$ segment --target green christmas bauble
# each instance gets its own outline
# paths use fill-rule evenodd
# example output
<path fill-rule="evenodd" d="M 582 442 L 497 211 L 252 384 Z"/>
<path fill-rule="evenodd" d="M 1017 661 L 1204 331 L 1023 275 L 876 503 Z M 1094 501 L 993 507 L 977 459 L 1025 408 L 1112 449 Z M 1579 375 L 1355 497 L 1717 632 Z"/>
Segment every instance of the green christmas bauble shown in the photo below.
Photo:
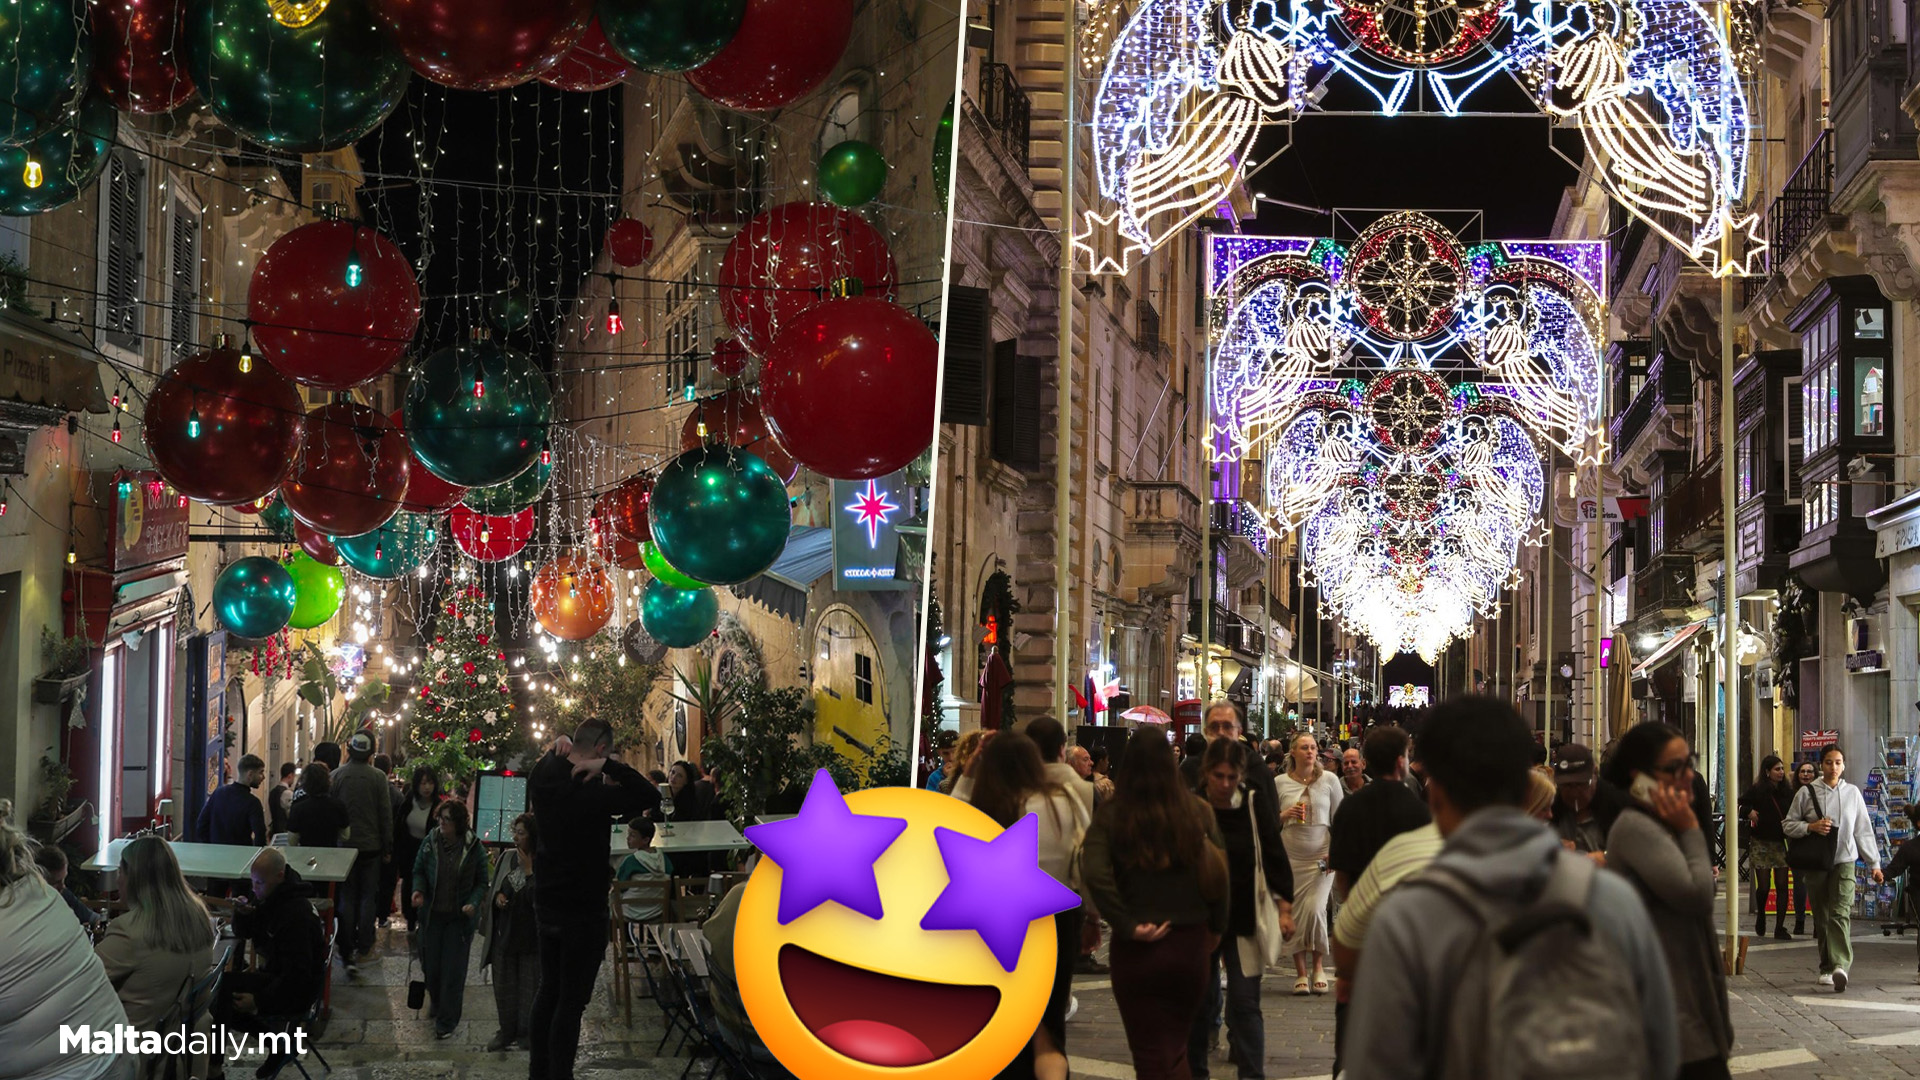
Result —
<path fill-rule="evenodd" d="M 281 497 L 277 493 L 271 501 L 258 515 L 261 524 L 277 539 L 283 542 L 292 542 L 297 539 L 295 521 L 290 509 Z"/>
<path fill-rule="evenodd" d="M 843 207 L 855 207 L 866 204 L 878 196 L 886 181 L 889 166 L 877 148 L 863 141 L 846 140 L 825 151 L 817 165 L 817 182 L 820 190 L 834 203 Z"/>
<path fill-rule="evenodd" d="M 737 584 L 758 575 L 772 565 L 786 545 L 791 519 L 787 491 L 780 477 L 759 457 L 728 445 L 707 444 L 681 454 L 658 473 L 649 504 L 652 536 L 662 558 L 695 580 L 717 584 Z"/>
<path fill-rule="evenodd" d="M 695 579 L 683 573 L 671 565 L 652 542 L 644 542 L 641 547 L 644 566 L 655 579 L 677 589 L 690 590 L 703 588 L 710 584 Z"/>
<path fill-rule="evenodd" d="M 547 441 L 552 415 L 551 386 L 528 355 L 487 341 L 474 340 L 440 349 L 418 364 L 411 374 L 405 405 L 405 428 L 413 453 L 436 475 L 450 483 L 471 488 L 504 484 L 536 464 Z"/>
<path fill-rule="evenodd" d="M 339 568 L 319 563 L 303 551 L 291 555 L 284 565 L 295 586 L 296 601 L 287 625 L 295 629 L 305 630 L 320 626 L 333 617 L 343 603 L 345 595 L 345 575 Z"/>
<path fill-rule="evenodd" d="M 5 102 L 0 104 L 0 145 L 20 146 L 68 122 L 72 108 L 87 87 L 92 65 L 92 50 L 86 31 L 88 5 L 69 0 L 14 0 L 0 7 L 0 87 L 7 87 Z"/>
<path fill-rule="evenodd" d="M 438 539 L 435 518 L 431 515 L 402 511 L 379 528 L 362 536 L 333 539 L 336 549 L 342 561 L 364 576 L 381 580 L 397 579 L 423 565 L 432 554 Z"/>
<path fill-rule="evenodd" d="M 643 70 L 658 73 L 684 71 L 704 64 L 715 57 L 733 38 L 745 14 L 746 0 L 598 0 L 595 7 L 604 35 L 617 51 Z"/>
<path fill-rule="evenodd" d="M 37 214 L 69 204 L 87 190 L 107 166 L 117 125 L 117 114 L 106 94 L 96 92 L 83 99 L 71 124 L 56 127 L 21 147 L 0 148 L 0 214 L 15 216 Z M 29 185 L 32 164 L 38 164 L 38 186 Z"/>
<path fill-rule="evenodd" d="M 538 462 L 507 483 L 487 487 L 473 488 L 463 497 L 464 504 L 477 512 L 495 516 L 505 516 L 518 513 L 537 503 L 549 485 L 554 468 L 551 460 Z"/>
<path fill-rule="evenodd" d="M 503 333 L 513 333 L 524 329 L 531 324 L 534 312 L 534 302 L 531 296 L 519 288 L 513 288 L 499 294 L 491 299 L 488 306 L 489 321 Z"/>
<path fill-rule="evenodd" d="M 952 173 L 952 162 L 956 99 L 950 98 L 937 124 L 933 137 L 932 162 L 932 178 L 943 212 L 947 209 Z"/>
<path fill-rule="evenodd" d="M 657 579 L 647 584 L 641 598 L 641 624 L 648 634 L 658 643 L 674 648 L 688 648 L 703 642 L 718 623 L 718 602 L 713 590 L 705 587 L 689 590 L 674 588 Z"/>
<path fill-rule="evenodd" d="M 212 601 L 215 614 L 221 625 L 236 637 L 255 640 L 271 637 L 287 626 L 297 603 L 296 585 L 289 572 L 275 560 L 261 556 L 249 556 L 232 563 L 223 570 L 215 582 Z"/>
<path fill-rule="evenodd" d="M 284 25 L 270 14 L 268 0 L 204 0 L 193 5 L 186 34 L 190 72 L 201 97 L 220 122 L 252 141 L 286 152 L 311 153 L 347 146 L 376 128 L 403 98 L 412 69 L 381 32 L 364 0 L 331 0 L 314 20 L 300 27 Z"/>

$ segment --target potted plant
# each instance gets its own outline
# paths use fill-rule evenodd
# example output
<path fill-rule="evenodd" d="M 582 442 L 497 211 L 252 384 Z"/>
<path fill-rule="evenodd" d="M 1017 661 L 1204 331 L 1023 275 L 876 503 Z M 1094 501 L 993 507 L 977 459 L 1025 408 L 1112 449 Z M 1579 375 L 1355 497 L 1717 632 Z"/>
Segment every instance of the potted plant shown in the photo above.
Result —
<path fill-rule="evenodd" d="M 39 779 L 45 794 L 27 822 L 30 834 L 44 843 L 57 843 L 82 822 L 86 808 L 84 804 L 68 810 L 67 805 L 75 780 L 71 772 L 60 759 L 55 748 L 49 747 L 40 760 Z"/>
<path fill-rule="evenodd" d="M 34 701 L 43 704 L 58 704 L 72 696 L 84 686 L 89 674 L 92 643 L 83 636 L 57 637 L 50 629 L 42 628 L 42 642 L 43 672 L 34 679 Z"/>

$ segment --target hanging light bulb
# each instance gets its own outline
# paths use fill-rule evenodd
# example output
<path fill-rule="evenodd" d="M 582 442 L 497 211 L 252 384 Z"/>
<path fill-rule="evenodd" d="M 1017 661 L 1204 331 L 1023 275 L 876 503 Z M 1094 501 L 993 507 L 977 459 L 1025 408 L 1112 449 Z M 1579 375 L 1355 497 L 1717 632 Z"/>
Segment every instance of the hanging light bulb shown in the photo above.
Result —
<path fill-rule="evenodd" d="M 0 490 L 0 517 L 4 517 L 8 511 L 9 505 L 8 496 L 10 493 L 10 489 L 5 490 Z"/>
<path fill-rule="evenodd" d="M 356 288 L 361 284 L 363 277 L 363 267 L 358 250 L 357 231 L 356 227 L 354 240 L 345 267 L 345 281 L 349 288 Z"/>
<path fill-rule="evenodd" d="M 115 410 L 119 410 L 122 400 L 122 396 L 117 388 L 110 397 L 110 405 Z"/>
<path fill-rule="evenodd" d="M 200 436 L 201 424 L 197 407 L 191 407 L 188 419 L 187 430 L 190 439 L 196 439 Z"/>
<path fill-rule="evenodd" d="M 476 399 L 483 398 L 485 392 L 484 379 L 476 377 L 474 384 L 473 392 Z"/>
<path fill-rule="evenodd" d="M 71 541 L 66 557 L 66 561 L 68 565 L 74 565 L 77 561 L 77 553 Z"/>
<path fill-rule="evenodd" d="M 44 170 L 40 162 L 30 156 L 26 161 L 23 170 L 23 181 L 29 189 L 38 189 L 44 184 Z"/>
<path fill-rule="evenodd" d="M 110 437 L 111 441 L 117 444 L 122 441 L 122 427 L 117 417 L 110 432 Z"/>
<path fill-rule="evenodd" d="M 543 466 L 550 465 L 552 461 L 551 447 L 550 446 L 543 446 L 539 463 Z"/>
<path fill-rule="evenodd" d="M 253 360 L 249 352 L 243 352 L 240 357 L 238 364 L 239 371 L 243 374 L 250 373 L 252 368 Z"/>
<path fill-rule="evenodd" d="M 707 439 L 708 433 L 708 428 L 703 419 L 696 424 L 696 432 L 698 437 L 703 440 Z"/>
<path fill-rule="evenodd" d="M 611 298 L 607 309 L 606 322 L 607 333 L 611 336 L 616 336 L 622 333 L 624 328 L 624 322 L 621 315 L 618 298 Z"/>
<path fill-rule="evenodd" d="M 309 25 L 319 18 L 328 8 L 330 0 L 268 0 L 267 9 L 276 23 L 291 28 L 299 28 Z"/>
<path fill-rule="evenodd" d="M 376 544 L 375 558 L 377 562 L 383 558 L 383 544 L 378 542 Z"/>

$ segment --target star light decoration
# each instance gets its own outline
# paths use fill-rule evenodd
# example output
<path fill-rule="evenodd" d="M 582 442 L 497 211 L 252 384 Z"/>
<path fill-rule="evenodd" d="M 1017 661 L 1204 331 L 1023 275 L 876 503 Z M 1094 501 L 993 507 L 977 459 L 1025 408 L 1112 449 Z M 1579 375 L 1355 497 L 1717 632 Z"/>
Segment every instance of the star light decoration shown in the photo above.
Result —
<path fill-rule="evenodd" d="M 1073 242 L 1074 258 L 1091 273 L 1118 273 L 1201 216 L 1216 212 L 1243 180 L 1261 126 L 1291 123 L 1337 87 L 1348 112 L 1356 89 L 1376 116 L 1413 111 L 1459 116 L 1477 89 L 1503 76 L 1518 80 L 1546 116 L 1580 128 L 1600 182 L 1620 205 L 1718 276 L 1757 274 L 1765 247 L 1758 216 L 1738 212 L 1748 167 L 1749 110 L 1743 78 L 1757 51 L 1750 34 L 1737 34 L 1731 46 L 1706 5 L 1690 0 L 1486 0 L 1144 0 L 1116 32 L 1116 2 L 1094 18 L 1083 45 L 1104 57 L 1090 123 L 1101 203 L 1087 209 Z M 1723 256 L 1721 240 L 1730 235 L 1733 251 Z"/>
<path fill-rule="evenodd" d="M 878 489 L 876 480 L 869 479 L 864 489 L 858 491 L 854 502 L 842 508 L 854 516 L 857 523 L 867 530 L 870 548 L 877 548 L 879 529 L 888 523 L 891 514 L 898 511 L 900 507 L 888 499 L 888 493 Z"/>
<path fill-rule="evenodd" d="M 1585 243 L 1462 244 L 1448 229 L 1425 215 L 1399 211 L 1376 220 L 1348 246 L 1324 239 L 1215 237 L 1212 255 L 1216 344 L 1212 388 L 1215 460 L 1259 459 L 1264 465 L 1264 532 L 1297 532 L 1305 575 L 1342 623 L 1389 649 L 1431 657 L 1495 607 L 1513 572 L 1518 548 L 1537 534 L 1551 448 L 1581 458 L 1599 441 L 1602 245 Z"/>

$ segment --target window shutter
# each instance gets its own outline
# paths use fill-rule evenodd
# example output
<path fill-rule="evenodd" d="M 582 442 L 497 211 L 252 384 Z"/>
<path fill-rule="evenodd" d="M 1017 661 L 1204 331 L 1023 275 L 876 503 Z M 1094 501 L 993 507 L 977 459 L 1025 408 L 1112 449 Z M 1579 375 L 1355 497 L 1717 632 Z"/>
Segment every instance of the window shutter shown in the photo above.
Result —
<path fill-rule="evenodd" d="M 171 204 L 169 276 L 169 334 L 173 355 L 177 358 L 189 355 L 198 347 L 198 302 L 200 291 L 200 255 L 199 246 L 202 216 L 177 199 Z"/>
<path fill-rule="evenodd" d="M 994 345 L 993 406 L 991 433 L 992 457 L 1016 469 L 1032 471 L 1039 469 L 1039 442 L 1041 382 L 1041 365 L 1037 360 L 1017 356 L 1017 341 L 1003 341 Z"/>
<path fill-rule="evenodd" d="M 949 291 L 943 337 L 944 341 L 941 420 L 944 424 L 986 425 L 995 364 L 991 332 L 991 308 L 988 290 L 954 285 Z"/>
<path fill-rule="evenodd" d="M 105 342 L 137 353 L 141 349 L 143 334 L 142 284 L 144 273 L 143 245 L 146 203 L 144 197 L 144 164 L 131 153 L 113 153 L 101 191 L 104 204 L 104 251 L 100 253 L 104 266 L 101 329 Z"/>

